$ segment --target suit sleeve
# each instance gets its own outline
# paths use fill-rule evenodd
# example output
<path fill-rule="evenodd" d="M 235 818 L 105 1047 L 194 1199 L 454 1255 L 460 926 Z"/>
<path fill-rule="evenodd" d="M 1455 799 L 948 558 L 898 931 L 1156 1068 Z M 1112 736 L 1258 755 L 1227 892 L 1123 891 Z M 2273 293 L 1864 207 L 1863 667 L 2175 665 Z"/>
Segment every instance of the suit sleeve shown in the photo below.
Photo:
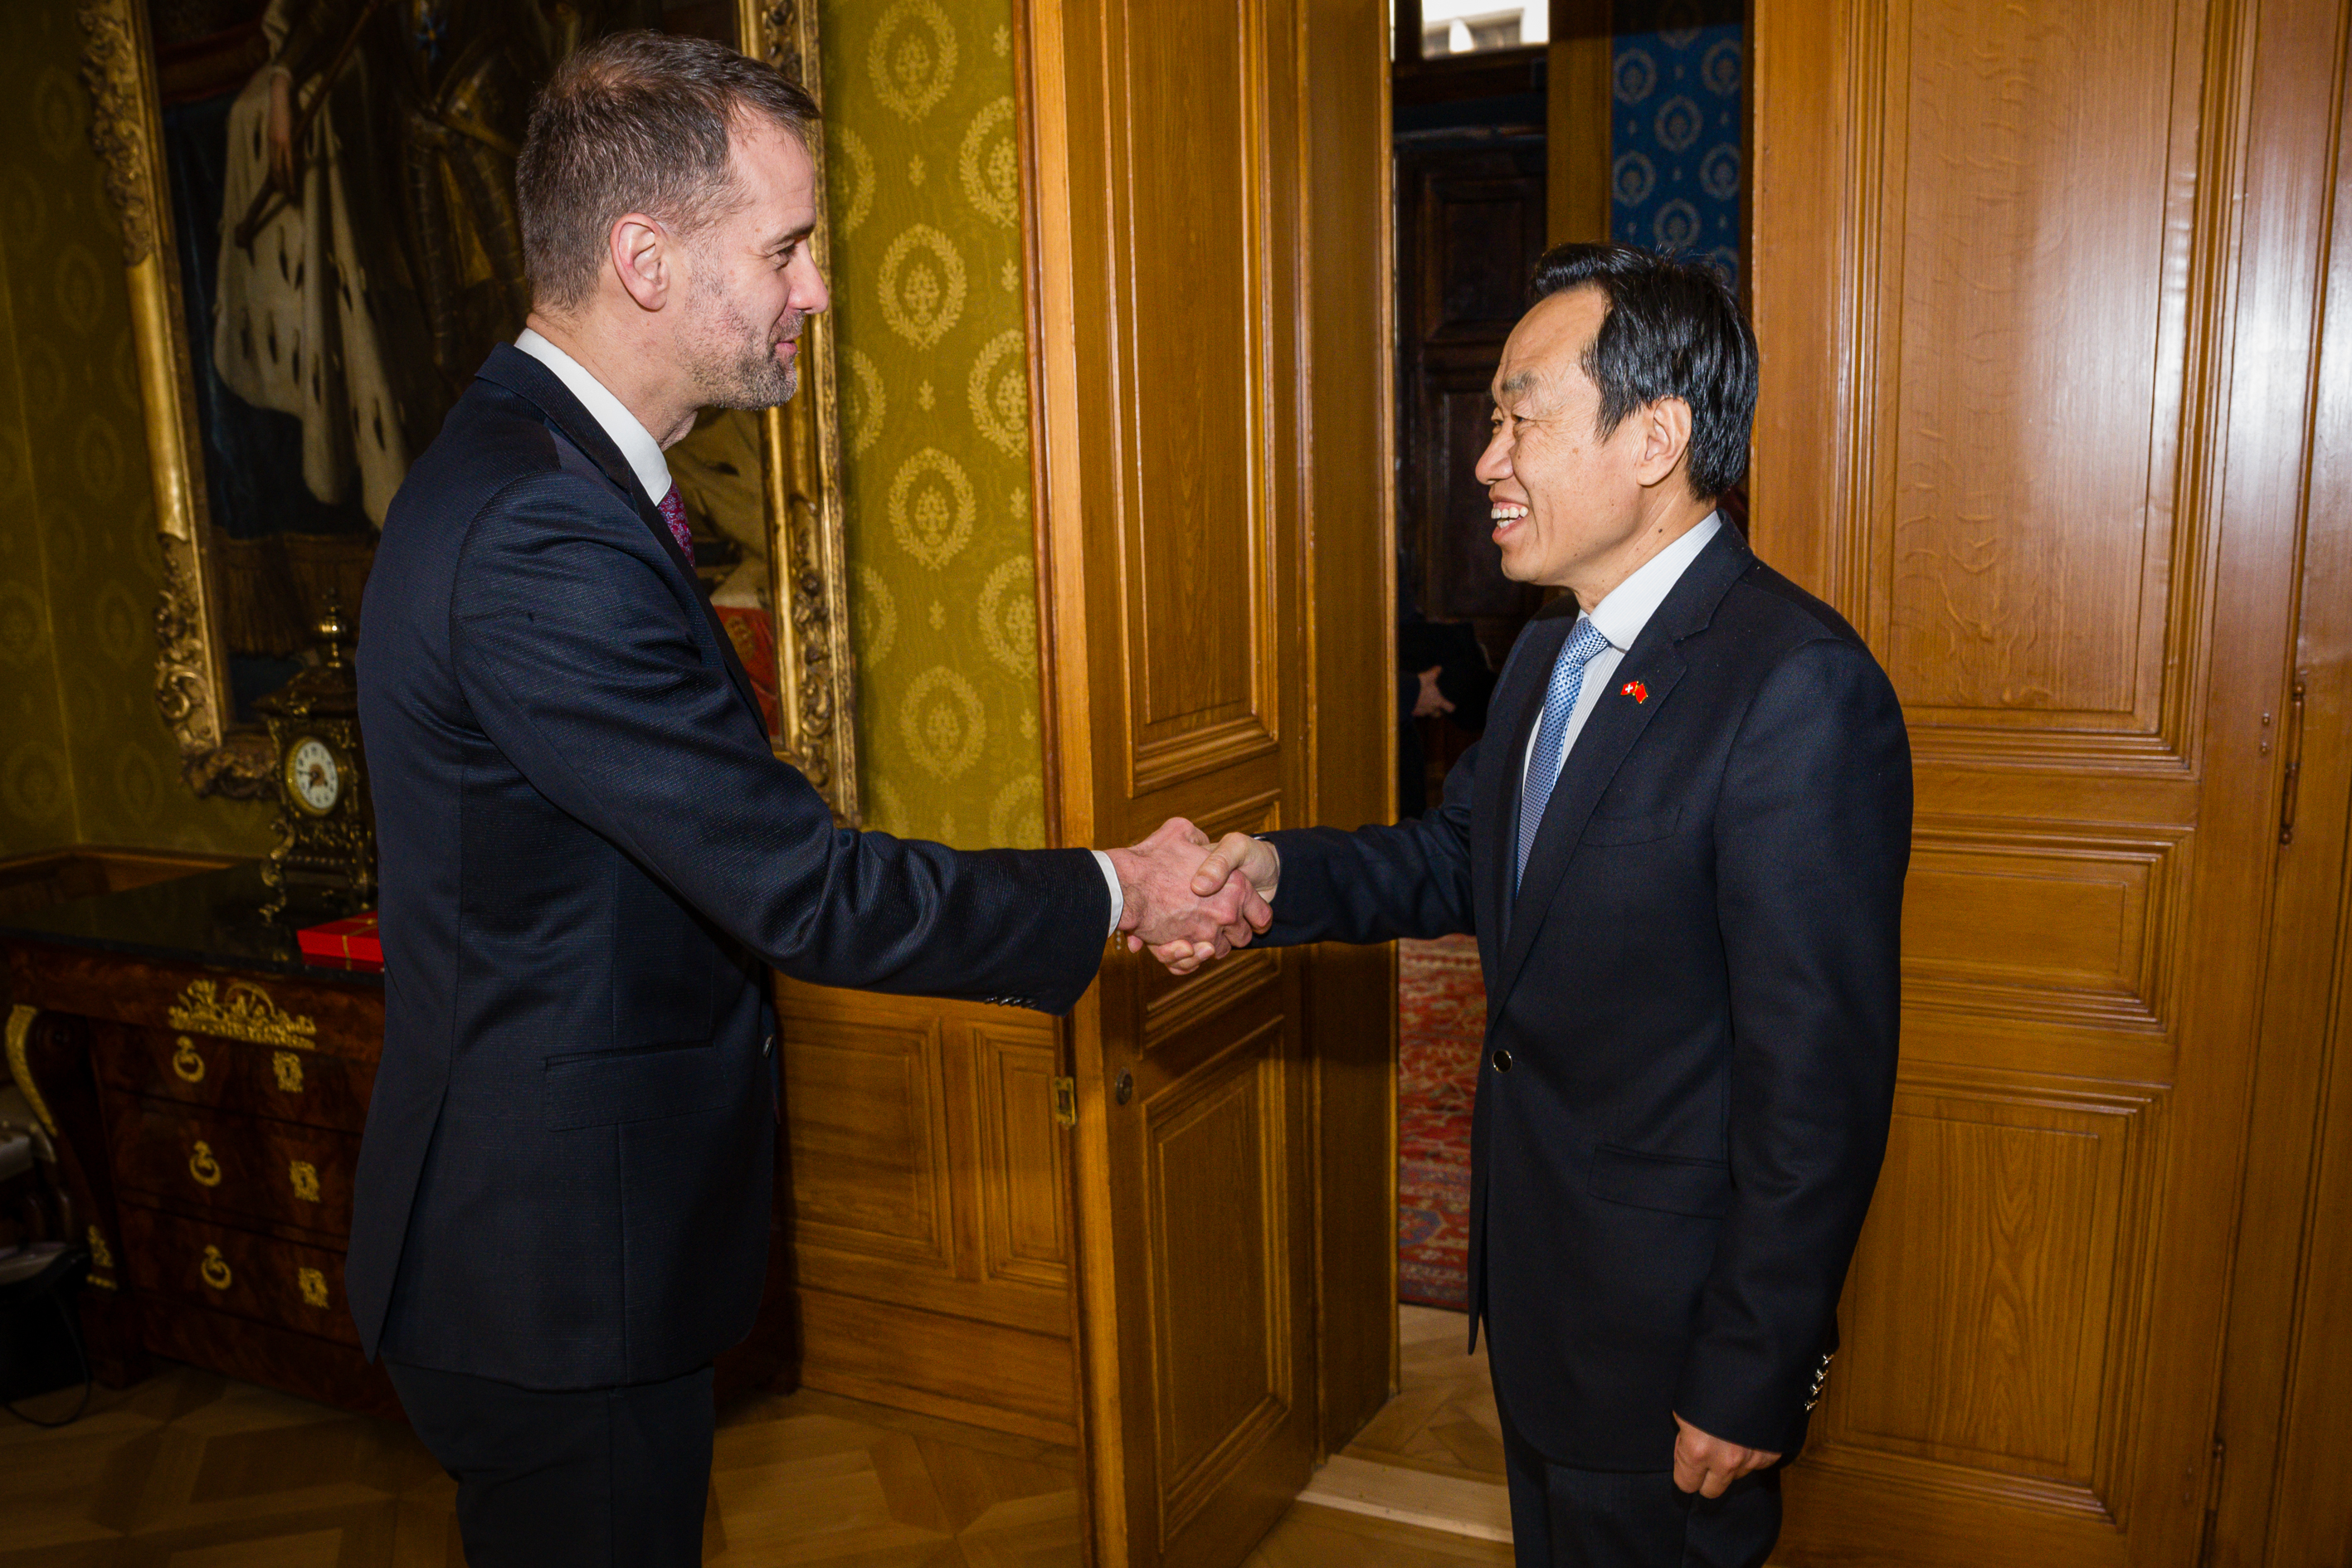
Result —
<path fill-rule="evenodd" d="M 1885 1153 L 1897 1058 L 1900 915 L 1913 811 L 1910 754 L 1898 701 L 1884 673 L 1859 643 L 1822 640 L 1796 648 L 1765 681 L 1731 749 L 1717 812 L 1717 909 L 1730 977 L 1733 1049 L 1728 1131 L 1734 1196 L 1722 1227 L 1675 1408 L 1707 1434 L 1748 1447 L 1788 1453 L 1800 1439 L 1834 1331 L 1834 1310 Z"/>
<path fill-rule="evenodd" d="M 517 480 L 473 521 L 461 558 L 449 628 L 457 679 L 478 724 L 540 793 L 615 845 L 707 917 L 788 975 L 822 984 L 982 1000 L 1013 1000 L 1051 1012 L 1067 1011 L 1090 983 L 1104 949 L 1109 897 L 1096 862 L 1086 849 L 971 852 L 835 827 L 828 806 L 797 770 L 777 761 L 716 657 L 696 636 L 704 617 L 638 518 L 576 476 L 556 472 Z"/>
<path fill-rule="evenodd" d="M 1274 903 L 1274 924 L 1259 940 L 1280 945 L 1328 941 L 1364 943 L 1465 932 L 1474 929 L 1469 822 L 1481 742 L 1473 745 L 1448 773 L 1442 806 L 1415 820 L 1393 826 L 1374 825 L 1350 832 L 1331 828 L 1284 830 L 1265 835 L 1282 858 L 1280 879 Z"/>

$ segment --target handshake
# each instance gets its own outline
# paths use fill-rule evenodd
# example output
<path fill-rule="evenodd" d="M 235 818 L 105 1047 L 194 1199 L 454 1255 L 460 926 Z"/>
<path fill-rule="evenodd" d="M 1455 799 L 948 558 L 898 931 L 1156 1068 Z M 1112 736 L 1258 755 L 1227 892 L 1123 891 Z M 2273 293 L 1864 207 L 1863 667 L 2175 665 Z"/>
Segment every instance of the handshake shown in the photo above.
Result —
<path fill-rule="evenodd" d="M 1215 842 L 1187 820 L 1176 816 L 1133 847 L 1107 850 L 1118 878 L 1124 901 L 1118 927 L 1131 952 L 1147 949 L 1174 974 L 1183 975 L 1249 942 L 1270 926 L 1280 858 L 1271 845 L 1238 832 Z"/>

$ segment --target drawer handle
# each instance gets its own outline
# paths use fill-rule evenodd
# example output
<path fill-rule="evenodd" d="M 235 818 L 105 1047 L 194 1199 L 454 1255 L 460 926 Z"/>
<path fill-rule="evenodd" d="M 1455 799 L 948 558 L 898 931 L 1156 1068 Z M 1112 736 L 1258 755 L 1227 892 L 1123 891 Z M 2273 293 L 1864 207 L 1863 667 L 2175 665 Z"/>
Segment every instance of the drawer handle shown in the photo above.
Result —
<path fill-rule="evenodd" d="M 171 1064 L 176 1076 L 187 1083 L 194 1084 L 201 1082 L 205 1076 L 205 1063 L 189 1037 L 184 1035 L 178 1037 L 176 1049 L 171 1059 Z"/>
<path fill-rule="evenodd" d="M 199 1184 L 208 1188 L 219 1185 L 223 1176 L 222 1169 L 215 1160 L 207 1142 L 199 1140 L 195 1142 L 188 1163 L 191 1173 Z"/>
<path fill-rule="evenodd" d="M 314 1268 L 303 1267 L 298 1268 L 298 1283 L 303 1300 L 313 1308 L 325 1309 L 329 1304 L 328 1289 L 322 1271 Z"/>
<path fill-rule="evenodd" d="M 303 1090 L 303 1076 L 301 1058 L 291 1051 L 280 1050 L 274 1054 L 273 1064 L 277 1087 L 282 1093 L 298 1094 Z"/>
<path fill-rule="evenodd" d="M 232 1270 L 216 1245 L 206 1245 L 199 1271 L 205 1284 L 216 1291 L 226 1291 L 233 1280 Z"/>
<path fill-rule="evenodd" d="M 289 1168 L 289 1178 L 295 1196 L 301 1201 L 316 1204 L 321 1200 L 317 1172 L 312 1163 L 299 1160 L 291 1160 Z"/>

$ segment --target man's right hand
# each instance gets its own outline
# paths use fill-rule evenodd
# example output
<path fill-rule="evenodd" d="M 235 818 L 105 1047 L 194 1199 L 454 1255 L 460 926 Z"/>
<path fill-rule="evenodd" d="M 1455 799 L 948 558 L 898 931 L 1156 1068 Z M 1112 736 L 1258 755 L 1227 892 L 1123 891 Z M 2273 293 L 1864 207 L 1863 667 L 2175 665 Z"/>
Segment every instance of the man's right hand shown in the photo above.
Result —
<path fill-rule="evenodd" d="M 1176 816 L 1136 847 L 1106 850 L 1119 879 L 1123 906 L 1118 927 L 1132 952 L 1148 947 L 1165 963 L 1167 953 L 1199 954 L 1181 973 L 1246 943 L 1271 922 L 1271 910 L 1259 891 L 1242 875 L 1223 875 L 1203 892 L 1202 852 L 1212 847 L 1209 837 L 1188 821 Z"/>
<path fill-rule="evenodd" d="M 1230 833 L 1199 863 L 1191 885 L 1195 897 L 1206 897 L 1218 890 L 1245 887 L 1265 916 L 1262 921 L 1251 915 L 1253 927 L 1262 932 L 1271 922 L 1271 904 L 1280 879 L 1279 855 L 1271 844 L 1243 833 Z M 1176 975 L 1187 975 L 1228 950 L 1213 943 L 1181 939 L 1148 944 L 1152 955 Z M 1204 835 L 1196 835 L 1199 847 L 1209 845 Z"/>

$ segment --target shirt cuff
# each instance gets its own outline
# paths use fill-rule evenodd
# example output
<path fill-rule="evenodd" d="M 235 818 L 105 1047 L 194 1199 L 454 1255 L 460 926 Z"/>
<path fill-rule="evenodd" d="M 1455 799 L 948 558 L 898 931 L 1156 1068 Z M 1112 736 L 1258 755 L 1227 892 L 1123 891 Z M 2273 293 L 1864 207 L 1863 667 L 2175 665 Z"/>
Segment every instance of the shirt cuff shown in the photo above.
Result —
<path fill-rule="evenodd" d="M 1124 910 L 1123 893 L 1115 866 L 1106 852 L 1097 849 L 1091 851 L 1098 864 L 1107 883 L 1110 899 L 1110 919 L 1108 935 L 1117 932 Z"/>

